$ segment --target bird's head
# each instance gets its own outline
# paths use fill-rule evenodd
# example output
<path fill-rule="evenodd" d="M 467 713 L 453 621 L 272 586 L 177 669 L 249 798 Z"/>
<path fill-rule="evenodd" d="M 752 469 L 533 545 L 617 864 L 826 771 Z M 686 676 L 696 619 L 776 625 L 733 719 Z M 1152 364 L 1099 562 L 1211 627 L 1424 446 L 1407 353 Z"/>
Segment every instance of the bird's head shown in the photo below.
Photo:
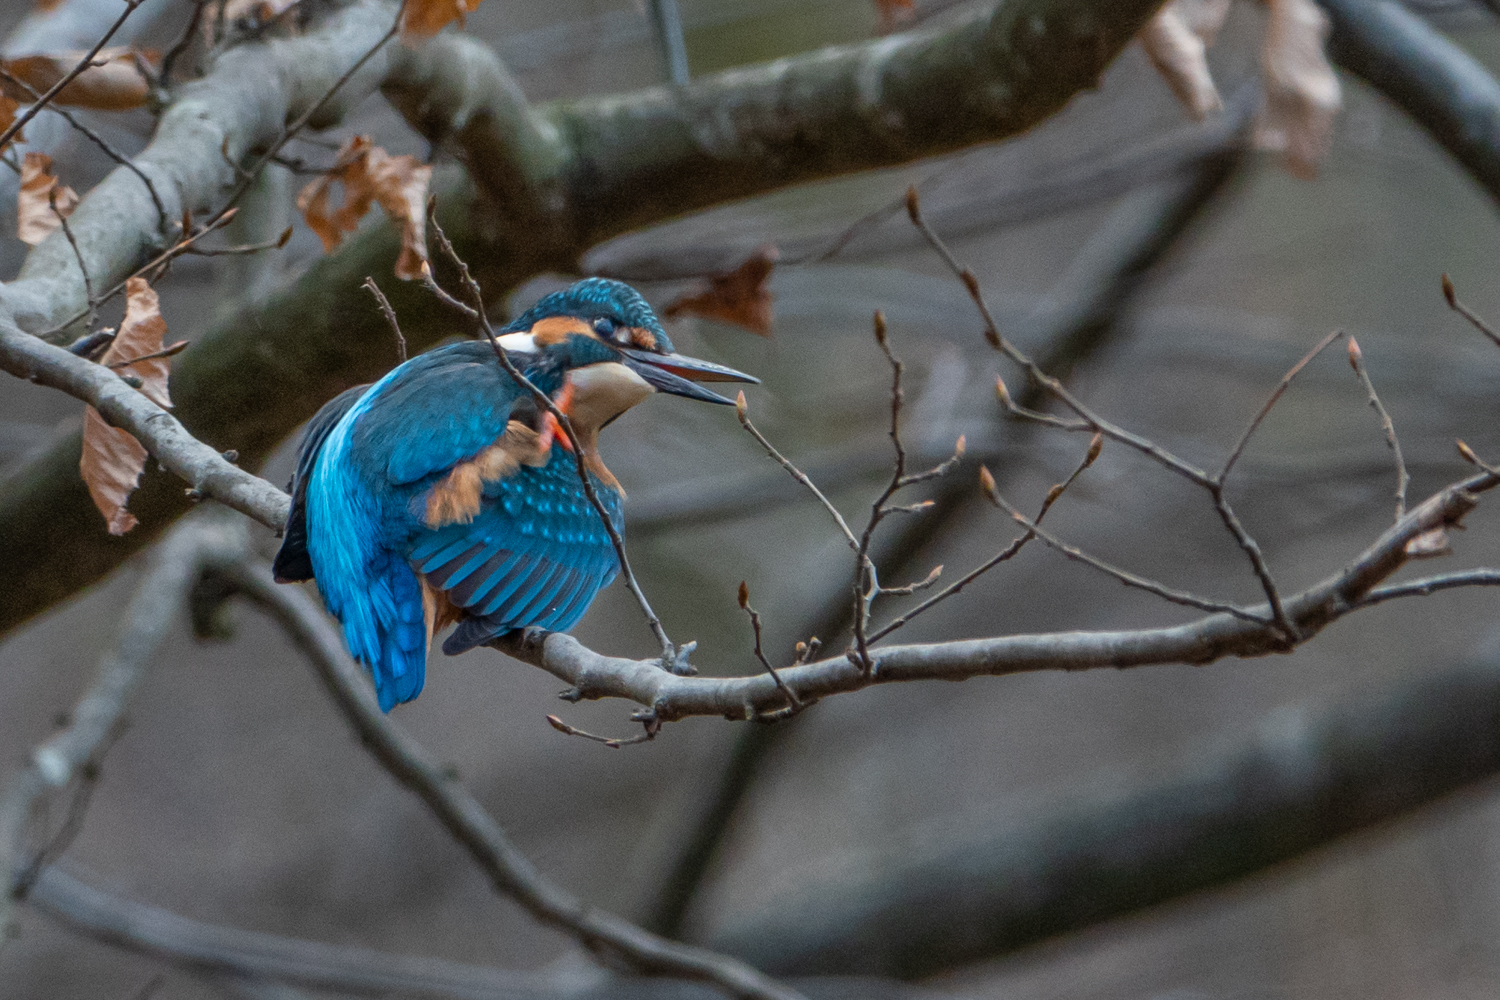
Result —
<path fill-rule="evenodd" d="M 755 378 L 727 367 L 678 354 L 647 301 L 629 285 L 607 278 L 589 278 L 547 296 L 503 328 L 499 343 L 508 353 L 531 356 L 523 367 L 536 372 L 550 371 L 561 375 L 559 397 L 576 424 L 597 428 L 654 392 L 663 392 L 708 402 L 728 404 L 732 401 L 695 383 L 720 381 L 758 383 Z"/>

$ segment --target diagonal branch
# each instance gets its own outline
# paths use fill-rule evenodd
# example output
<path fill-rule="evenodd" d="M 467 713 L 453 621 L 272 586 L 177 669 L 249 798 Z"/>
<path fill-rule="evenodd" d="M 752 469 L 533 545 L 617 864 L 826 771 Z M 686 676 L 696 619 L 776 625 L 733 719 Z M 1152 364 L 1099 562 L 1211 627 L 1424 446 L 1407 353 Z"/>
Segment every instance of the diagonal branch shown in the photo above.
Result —
<path fill-rule="evenodd" d="M 424 801 L 438 819 L 475 860 L 497 890 L 515 899 L 536 919 L 564 931 L 588 947 L 618 956 L 643 972 L 711 981 L 731 995 L 749 1000 L 801 1000 L 801 995 L 772 981 L 737 960 L 662 938 L 587 904 L 550 882 L 517 850 L 495 820 L 458 780 L 427 756 L 426 751 L 380 710 L 363 669 L 348 656 L 339 633 L 304 590 L 274 584 L 267 567 L 240 563 L 225 571 L 231 583 L 278 620 L 308 656 L 337 704 L 366 747 L 389 773 Z M 654 667 L 664 677 L 676 676 Z"/>

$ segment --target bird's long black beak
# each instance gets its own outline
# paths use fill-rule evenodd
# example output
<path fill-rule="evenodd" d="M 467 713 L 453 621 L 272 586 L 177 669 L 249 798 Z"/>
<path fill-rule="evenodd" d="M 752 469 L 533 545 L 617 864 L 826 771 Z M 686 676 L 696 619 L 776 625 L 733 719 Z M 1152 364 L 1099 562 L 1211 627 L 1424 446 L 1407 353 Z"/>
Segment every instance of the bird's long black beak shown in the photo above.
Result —
<path fill-rule="evenodd" d="M 657 354 L 649 351 L 625 348 L 621 350 L 626 364 L 656 390 L 702 401 L 733 405 L 732 400 L 696 385 L 696 381 L 758 383 L 758 379 L 733 369 L 710 362 L 677 354 Z"/>

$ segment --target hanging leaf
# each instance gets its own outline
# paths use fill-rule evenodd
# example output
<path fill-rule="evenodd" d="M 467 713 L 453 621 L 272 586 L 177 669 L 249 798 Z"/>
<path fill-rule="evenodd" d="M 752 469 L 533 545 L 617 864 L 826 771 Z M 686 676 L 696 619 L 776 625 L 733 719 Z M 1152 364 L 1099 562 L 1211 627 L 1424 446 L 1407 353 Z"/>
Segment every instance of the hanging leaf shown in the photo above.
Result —
<path fill-rule="evenodd" d="M 662 311 L 669 318 L 684 314 L 696 315 L 740 326 L 763 337 L 771 337 L 773 318 L 773 297 L 766 283 L 774 267 L 778 252 L 774 245 L 768 245 L 759 249 L 734 270 L 711 277 L 703 291 L 677 298 Z"/>
<path fill-rule="evenodd" d="M 156 53 L 148 53 L 126 48 L 105 48 L 97 54 L 92 65 L 77 76 L 52 99 L 57 104 L 100 110 L 127 110 L 143 106 L 151 92 L 151 82 L 142 71 L 139 60 L 149 65 L 159 61 Z M 82 50 L 55 54 L 33 54 L 0 61 L 0 68 L 38 93 L 44 93 L 70 72 L 87 53 Z M 8 82 L 1 85 L 6 95 L 28 104 L 33 96 Z"/>
<path fill-rule="evenodd" d="M 47 154 L 29 151 L 24 157 L 17 203 L 18 237 L 24 242 L 33 246 L 41 242 L 61 225 L 61 221 L 72 213 L 80 198 L 70 187 L 59 184 L 51 172 L 53 162 Z"/>
<path fill-rule="evenodd" d="M 407 0 L 401 19 L 400 30 L 403 42 L 411 43 L 431 37 L 456 20 L 463 27 L 467 15 L 476 10 L 482 0 Z"/>
<path fill-rule="evenodd" d="M 1258 148 L 1283 152 L 1287 170 L 1302 178 L 1313 178 L 1328 149 L 1335 115 L 1341 108 L 1341 87 L 1324 49 L 1331 25 L 1327 16 L 1312 0 L 1268 0 L 1268 19 L 1260 57 L 1266 91 L 1265 105 L 1256 126 L 1255 141 Z"/>
<path fill-rule="evenodd" d="M 0 94 L 0 132 L 2 132 L 13 124 L 20 105 L 16 99 Z M 19 134 L 16 138 L 20 138 Z"/>
<path fill-rule="evenodd" d="M 137 485 L 147 459 L 147 451 L 129 432 L 110 426 L 92 406 L 86 408 L 80 471 L 97 508 L 104 515 L 111 535 L 123 535 L 139 522 L 124 506 Z M 168 390 L 170 356 L 186 345 L 180 343 L 164 349 L 163 341 L 168 328 L 161 314 L 157 295 L 144 278 L 133 277 L 128 280 L 126 313 L 119 331 L 99 363 L 140 381 L 139 391 L 165 409 L 172 406 Z"/>
<path fill-rule="evenodd" d="M 1206 58 L 1207 48 L 1212 45 L 1229 11 L 1229 0 L 1175 0 L 1158 12 L 1139 34 L 1138 39 L 1149 59 L 1193 118 L 1200 120 L 1223 106 L 1211 75 Z"/>
<path fill-rule="evenodd" d="M 333 169 L 304 188 L 296 203 L 309 227 L 320 237 L 326 253 L 336 247 L 346 234 L 354 231 L 373 203 L 377 203 L 402 230 L 402 250 L 395 269 L 396 276 L 407 281 L 421 277 L 427 265 L 425 226 L 425 209 L 432 168 L 407 155 L 392 156 L 373 144 L 367 136 L 355 136 L 340 150 Z M 333 184 L 342 185 L 342 204 L 333 207 Z"/>

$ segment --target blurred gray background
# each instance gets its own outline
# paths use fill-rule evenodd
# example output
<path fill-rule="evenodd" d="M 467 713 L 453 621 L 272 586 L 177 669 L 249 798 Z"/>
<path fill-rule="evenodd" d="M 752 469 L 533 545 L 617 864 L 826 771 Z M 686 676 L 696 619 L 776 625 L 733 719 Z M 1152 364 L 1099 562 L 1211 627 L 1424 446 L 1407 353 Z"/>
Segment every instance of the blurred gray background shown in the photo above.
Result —
<path fill-rule="evenodd" d="M 1102 195 L 1088 170 L 1143 150 L 1175 148 L 1224 124 L 1192 125 L 1134 46 L 1092 92 L 1029 136 L 941 161 L 782 193 L 625 237 L 597 250 L 590 266 L 641 279 L 714 269 L 767 241 L 782 245 L 773 340 L 694 318 L 668 326 L 679 349 L 757 374 L 751 413 L 770 438 L 824 481 L 843 512 L 860 522 L 886 474 L 887 371 L 870 335 L 870 313 L 882 308 L 909 374 L 906 440 L 933 457 L 967 433 L 972 456 L 952 475 L 967 496 L 985 456 L 1006 494 L 1029 509 L 1078 461 L 1086 440 L 1003 420 L 992 384 L 1023 380 L 984 344 L 968 298 L 897 213 L 865 229 L 831 261 L 812 260 L 854 222 L 921 181 L 925 204 L 1023 343 L 1130 224 L 1182 183 L 1180 170 Z M 1395 603 L 1342 620 L 1294 655 L 1249 661 L 898 686 L 832 698 L 781 727 L 688 913 L 686 932 L 699 939 L 777 915 L 808 891 L 984 838 L 1011 823 L 1152 786 L 1241 741 L 1278 712 L 1372 695 L 1392 684 L 1484 657 L 1500 663 L 1500 597 L 1491 589 Z M 1465 474 L 1453 437 L 1500 457 L 1500 354 L 1445 307 L 1438 284 L 1445 271 L 1477 311 L 1500 319 L 1500 222 L 1493 201 L 1399 111 L 1348 77 L 1331 155 L 1316 182 L 1293 180 L 1269 154 L 1247 154 L 1073 374 L 1070 384 L 1102 413 L 1212 468 L 1285 370 L 1331 328 L 1354 332 L 1401 437 L 1417 499 Z M 184 625 L 153 668 L 65 865 L 100 886 L 207 922 L 524 970 L 578 959 L 568 943 L 498 897 L 422 807 L 366 757 L 286 639 L 243 608 L 233 642 L 195 643 Z M 1500 989 L 1500 796 L 1487 784 L 1253 878 L 950 973 L 931 986 L 972 997 L 1191 1000 L 1490 997 Z M 589 900 L 628 916 L 643 917 L 746 726 L 710 718 L 671 724 L 654 743 L 615 751 L 552 731 L 546 714 L 613 736 L 633 732 L 625 703 L 562 705 L 552 677 L 485 650 L 431 663 L 426 693 L 396 718 L 470 783 L 540 869 Z M 630 547 L 643 583 L 675 639 L 698 639 L 697 664 L 716 673 L 757 671 L 734 587 L 747 580 L 774 659 L 784 661 L 847 583 L 847 552 L 827 521 L 722 411 L 663 398 L 634 411 L 607 432 L 606 456 L 630 495 Z M 1379 428 L 1338 346 L 1310 367 L 1263 426 L 1230 493 L 1288 591 L 1330 574 L 1388 525 L 1394 476 Z M 1054 532 L 1123 567 L 1223 599 L 1255 601 L 1259 588 L 1202 493 L 1109 446 L 1050 516 Z M 639 87 L 661 77 L 649 18 L 630 2 L 495 0 L 471 16 L 467 30 L 497 46 L 534 100 Z M 1183 622 L 1191 616 L 1035 546 L 900 634 L 905 641 Z M 87 683 L 138 572 L 135 564 L 0 643 L 0 765 L 20 763 Z M 868 0 L 682 0 L 694 74 L 873 35 L 878 19 Z M 0 947 L 0 997 L 125 998 L 165 965 L 91 941 L 24 910 L 19 936 Z M 899 575 L 961 572 L 1005 545 L 1013 532 L 973 491 Z M 11 380 L 0 391 L 0 460 L 14 462 L 79 417 L 69 398 Z M 575 634 L 601 652 L 650 656 L 654 644 L 630 596 L 618 585 L 602 595 Z M 159 288 L 173 336 L 189 338 L 208 318 L 225 275 L 190 257 Z M 1252 78 L 1261 9 L 1239 2 L 1211 61 L 1226 97 Z M 1500 23 L 1478 9 L 1454 8 L 1434 22 L 1487 65 L 1500 70 Z M 1500 562 L 1500 516 L 1481 505 L 1441 569 Z M 333 136 L 367 132 L 391 152 L 426 151 L 377 97 Z M 81 191 L 109 166 L 77 143 L 57 157 Z M 92 116 L 125 149 L 143 145 L 149 117 Z M 275 267 L 291 275 L 320 249 L 302 227 Z M 216 986 L 170 971 L 159 997 L 210 996 Z M 147 40 L 172 37 L 186 7 L 165 2 Z M 1071 175 L 1085 178 L 1054 205 L 1026 193 Z M 683 280 L 640 282 L 658 307 L 687 286 Z M 24 247 L 0 239 L 5 276 L 15 273 Z M 568 278 L 520 288 L 514 310 Z M 267 474 L 279 483 L 290 467 L 286 449 Z M 0 34 L 24 11 L 0 11 Z"/>

